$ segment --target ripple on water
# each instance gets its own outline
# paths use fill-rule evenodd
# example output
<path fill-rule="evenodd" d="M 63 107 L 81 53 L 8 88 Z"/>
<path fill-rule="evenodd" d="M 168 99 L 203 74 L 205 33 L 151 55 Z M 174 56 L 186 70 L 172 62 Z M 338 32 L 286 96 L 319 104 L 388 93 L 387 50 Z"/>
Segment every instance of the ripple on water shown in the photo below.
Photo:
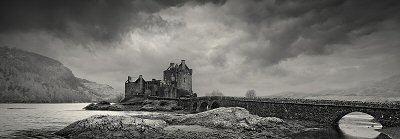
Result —
<path fill-rule="evenodd" d="M 12 108 L 6 108 L 9 109 L 35 109 L 33 108 L 14 108 L 10 107 Z"/>

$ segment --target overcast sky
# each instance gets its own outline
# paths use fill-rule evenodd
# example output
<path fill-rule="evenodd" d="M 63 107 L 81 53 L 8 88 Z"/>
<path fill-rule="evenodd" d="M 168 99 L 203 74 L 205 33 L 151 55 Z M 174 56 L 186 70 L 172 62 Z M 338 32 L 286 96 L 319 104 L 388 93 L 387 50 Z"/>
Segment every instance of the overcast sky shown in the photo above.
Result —
<path fill-rule="evenodd" d="M 219 89 L 226 95 L 241 96 L 249 89 L 255 89 L 259 96 L 287 91 L 308 92 L 330 89 L 351 87 L 363 82 L 383 79 L 400 73 L 400 0 L 271 0 L 259 1 L 244 0 L 220 1 L 144 0 L 12 0 L 1 0 L 0 5 L 0 46 L 15 47 L 44 55 L 58 60 L 71 69 L 76 76 L 100 83 L 108 84 L 123 92 L 124 83 L 128 75 L 136 77 L 141 73 L 147 81 L 153 78 L 162 79 L 162 72 L 168 67 L 170 62 L 178 62 L 182 59 L 186 60 L 189 67 L 193 69 L 193 90 L 200 95 Z"/>

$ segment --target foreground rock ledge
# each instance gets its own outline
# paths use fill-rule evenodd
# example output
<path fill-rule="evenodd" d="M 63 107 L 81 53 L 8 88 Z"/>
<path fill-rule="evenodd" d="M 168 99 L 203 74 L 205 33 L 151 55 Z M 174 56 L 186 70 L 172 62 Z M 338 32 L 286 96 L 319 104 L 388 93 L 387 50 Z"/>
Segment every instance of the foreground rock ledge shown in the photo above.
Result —
<path fill-rule="evenodd" d="M 260 117 L 255 115 L 251 115 L 246 109 L 237 107 L 230 107 L 228 108 L 219 108 L 196 114 L 180 115 L 164 114 L 160 114 L 136 116 L 104 116 L 98 115 L 82 120 L 76 122 L 55 133 L 58 135 L 68 138 L 290 138 L 292 134 L 300 132 L 303 127 L 299 125 L 288 124 L 281 119 L 273 117 Z M 191 131 L 175 130 L 177 131 L 164 130 L 170 125 L 197 125 L 208 128 L 213 129 L 214 132 Z"/>
<path fill-rule="evenodd" d="M 162 120 L 155 120 L 138 118 L 134 117 L 118 116 L 109 116 L 97 115 L 86 119 L 75 122 L 71 124 L 65 128 L 55 133 L 58 135 L 71 138 L 144 138 L 142 137 L 153 138 L 159 136 L 162 129 L 167 126 L 166 122 Z"/>

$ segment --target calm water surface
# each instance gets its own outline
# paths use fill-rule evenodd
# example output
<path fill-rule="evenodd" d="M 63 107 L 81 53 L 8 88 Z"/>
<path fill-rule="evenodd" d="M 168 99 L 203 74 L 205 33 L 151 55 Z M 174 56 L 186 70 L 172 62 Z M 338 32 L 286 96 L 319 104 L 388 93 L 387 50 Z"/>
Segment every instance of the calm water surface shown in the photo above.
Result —
<path fill-rule="evenodd" d="M 78 120 L 84 119 L 89 117 L 93 115 L 133 115 L 148 114 L 152 112 L 142 112 L 136 111 L 132 112 L 126 111 L 88 111 L 81 109 L 90 103 L 59 103 L 57 104 L 0 104 L 0 136 L 5 136 L 16 131 L 25 130 L 37 129 L 41 129 L 45 128 L 54 130 L 61 129 L 66 126 Z"/>
<path fill-rule="evenodd" d="M 4 137 L 17 131 L 41 129 L 51 129 L 54 131 L 61 129 L 75 121 L 87 118 L 93 115 L 144 115 L 156 112 L 125 111 L 88 111 L 81 109 L 89 103 L 60 103 L 58 104 L 0 104 L 0 137 Z M 300 134 L 295 138 L 313 138 L 317 139 L 322 138 L 334 138 L 353 139 L 357 138 L 374 139 L 389 138 L 389 137 L 375 130 L 383 127 L 378 123 L 373 122 L 372 117 L 363 113 L 352 113 L 347 115 L 339 121 L 339 128 L 311 129 L 308 131 Z M 174 129 L 179 127 L 170 127 Z"/>

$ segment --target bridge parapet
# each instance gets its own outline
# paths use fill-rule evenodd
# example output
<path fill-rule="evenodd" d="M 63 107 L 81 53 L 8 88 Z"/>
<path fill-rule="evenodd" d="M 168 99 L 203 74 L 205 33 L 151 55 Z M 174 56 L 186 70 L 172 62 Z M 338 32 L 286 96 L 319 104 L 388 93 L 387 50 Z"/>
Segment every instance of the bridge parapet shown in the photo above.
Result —
<path fill-rule="evenodd" d="M 219 107 L 243 107 L 250 111 L 250 113 L 265 117 L 270 116 L 286 119 L 292 119 L 311 120 L 326 124 L 335 124 L 345 115 L 352 112 L 363 112 L 369 114 L 374 117 L 383 125 L 388 127 L 395 126 L 400 126 L 400 103 L 383 103 L 371 102 L 349 101 L 323 100 L 298 99 L 278 98 L 253 98 L 237 97 L 215 96 L 203 97 L 192 98 L 187 102 L 188 110 L 199 112 Z"/>
<path fill-rule="evenodd" d="M 321 105 L 345 106 L 350 107 L 348 106 L 361 107 L 382 108 L 396 109 L 400 109 L 400 102 L 371 102 L 355 101 L 351 101 L 331 100 L 323 100 L 303 99 L 283 98 L 252 98 L 240 97 L 220 96 L 207 96 L 203 97 L 199 97 L 195 98 L 192 99 L 199 100 L 225 100 L 246 101 L 262 102 L 279 103 L 287 103 L 300 104 Z"/>

